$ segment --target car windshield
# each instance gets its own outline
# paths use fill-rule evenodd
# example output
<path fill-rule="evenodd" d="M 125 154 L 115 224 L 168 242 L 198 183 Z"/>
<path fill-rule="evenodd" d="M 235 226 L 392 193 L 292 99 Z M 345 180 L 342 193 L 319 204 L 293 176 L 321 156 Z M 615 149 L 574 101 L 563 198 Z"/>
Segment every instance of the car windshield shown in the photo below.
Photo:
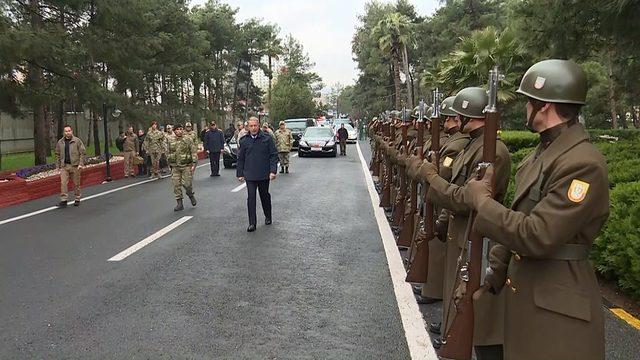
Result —
<path fill-rule="evenodd" d="M 305 133 L 304 136 L 305 138 L 314 139 L 333 137 L 333 135 L 332 131 L 328 128 L 308 128 Z"/>
<path fill-rule="evenodd" d="M 289 122 L 285 122 L 287 128 L 293 131 L 301 131 L 305 129 L 306 129 L 307 125 L 306 126 L 306 121 L 293 121 Z"/>

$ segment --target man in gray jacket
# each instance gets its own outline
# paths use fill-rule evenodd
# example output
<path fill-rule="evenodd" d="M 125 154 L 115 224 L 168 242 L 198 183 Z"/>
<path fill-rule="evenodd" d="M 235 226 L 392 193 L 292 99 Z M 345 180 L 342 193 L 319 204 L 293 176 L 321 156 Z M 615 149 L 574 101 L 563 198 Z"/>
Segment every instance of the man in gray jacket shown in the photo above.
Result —
<path fill-rule="evenodd" d="M 73 135 L 73 130 L 68 124 L 64 128 L 64 137 L 58 141 L 55 149 L 56 167 L 60 170 L 61 186 L 61 194 L 58 206 L 62 207 L 66 207 L 68 199 L 68 181 L 71 176 L 74 186 L 75 197 L 74 206 L 79 206 L 81 194 L 81 172 L 86 152 L 85 146 L 81 140 Z"/>

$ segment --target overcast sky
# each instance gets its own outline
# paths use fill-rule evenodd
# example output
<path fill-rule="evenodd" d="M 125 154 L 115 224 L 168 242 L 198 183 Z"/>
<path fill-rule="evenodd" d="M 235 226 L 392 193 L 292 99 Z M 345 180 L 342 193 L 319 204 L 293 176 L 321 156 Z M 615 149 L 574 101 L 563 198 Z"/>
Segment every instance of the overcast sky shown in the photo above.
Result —
<path fill-rule="evenodd" d="M 344 85 L 353 84 L 357 74 L 356 63 L 352 60 L 351 41 L 357 21 L 357 17 L 364 12 L 364 6 L 370 0 L 298 0 L 294 1 L 280 0 L 222 0 L 230 5 L 239 9 L 238 20 L 243 21 L 250 18 L 261 18 L 268 22 L 277 24 L 281 29 L 282 37 L 290 33 L 302 43 L 310 58 L 316 65 L 315 70 L 322 78 L 326 87 L 338 82 Z M 439 0 L 411 0 L 420 15 L 425 16 L 432 14 L 438 6 Z M 192 4 L 203 4 L 207 0 L 191 0 Z M 383 2 L 392 2 L 387 0 Z"/>

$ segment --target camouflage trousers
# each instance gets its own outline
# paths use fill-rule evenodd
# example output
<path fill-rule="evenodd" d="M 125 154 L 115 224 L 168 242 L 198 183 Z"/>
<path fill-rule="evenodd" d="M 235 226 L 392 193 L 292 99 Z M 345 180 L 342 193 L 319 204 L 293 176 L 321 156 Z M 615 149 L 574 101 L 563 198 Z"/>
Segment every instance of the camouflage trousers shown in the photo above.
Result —
<path fill-rule="evenodd" d="M 149 153 L 151 161 L 152 168 L 151 173 L 154 176 L 160 176 L 158 175 L 159 169 L 159 164 L 161 156 L 161 153 L 157 152 L 152 152 L 150 153 Z"/>
<path fill-rule="evenodd" d="M 289 166 L 289 152 L 278 152 L 279 161 L 281 166 Z"/>
<path fill-rule="evenodd" d="M 172 180 L 175 199 L 182 199 L 183 197 L 182 188 L 184 187 L 187 195 L 194 194 L 192 184 L 193 177 L 193 173 L 190 166 L 171 166 L 172 172 L 171 178 Z"/>

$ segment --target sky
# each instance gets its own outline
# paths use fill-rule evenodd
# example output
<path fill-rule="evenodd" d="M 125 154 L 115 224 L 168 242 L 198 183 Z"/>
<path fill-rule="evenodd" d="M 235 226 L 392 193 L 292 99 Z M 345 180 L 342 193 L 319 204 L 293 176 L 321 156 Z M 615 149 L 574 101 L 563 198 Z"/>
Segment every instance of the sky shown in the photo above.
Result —
<path fill-rule="evenodd" d="M 369 0 L 309 0 L 285 1 L 269 0 L 221 0 L 239 9 L 237 21 L 243 21 L 250 18 L 260 18 L 268 22 L 276 24 L 281 28 L 281 37 L 291 34 L 302 43 L 309 56 L 311 61 L 315 63 L 315 71 L 322 77 L 325 87 L 331 86 L 338 82 L 343 85 L 350 85 L 354 83 L 358 75 L 356 64 L 352 59 L 351 42 L 358 20 L 358 15 L 363 14 L 365 5 Z M 439 6 L 439 0 L 411 0 L 420 16 L 432 15 Z M 191 0 L 192 5 L 203 4 L 207 0 Z M 381 2 L 393 2 L 387 0 Z"/>

